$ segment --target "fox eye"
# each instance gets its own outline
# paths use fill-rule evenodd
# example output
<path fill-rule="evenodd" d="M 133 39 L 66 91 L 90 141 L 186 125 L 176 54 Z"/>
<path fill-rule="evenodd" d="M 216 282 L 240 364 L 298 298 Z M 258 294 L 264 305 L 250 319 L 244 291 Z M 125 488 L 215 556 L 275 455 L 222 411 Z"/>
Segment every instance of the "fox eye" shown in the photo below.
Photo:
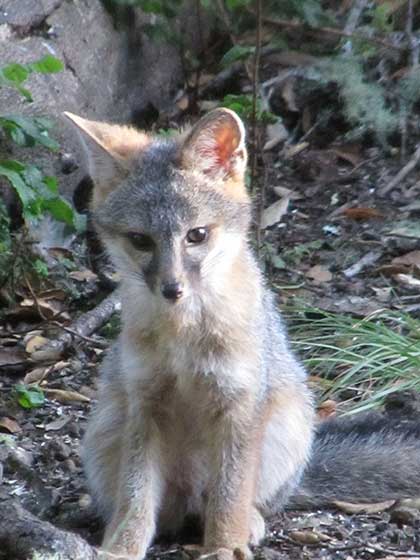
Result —
<path fill-rule="evenodd" d="M 197 228 L 191 229 L 187 234 L 186 238 L 189 244 L 198 244 L 203 242 L 207 239 L 208 235 L 208 228 L 204 227 L 199 227 Z"/>
<path fill-rule="evenodd" d="M 130 232 L 126 234 L 126 235 L 129 240 L 135 249 L 142 251 L 152 251 L 155 246 L 153 239 L 149 236 L 141 233 L 135 232 Z"/>

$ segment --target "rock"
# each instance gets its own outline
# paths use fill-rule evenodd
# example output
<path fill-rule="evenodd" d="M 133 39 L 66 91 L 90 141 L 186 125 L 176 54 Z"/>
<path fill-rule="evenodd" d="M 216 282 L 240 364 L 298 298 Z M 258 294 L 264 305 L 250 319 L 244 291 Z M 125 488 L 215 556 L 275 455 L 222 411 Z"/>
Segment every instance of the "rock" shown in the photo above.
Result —
<path fill-rule="evenodd" d="M 3 0 L 0 10 L 0 23 L 7 23 L 13 30 L 22 34 L 27 33 L 32 29 L 41 25 L 49 15 L 63 3 L 63 0 L 18 0 Z"/>

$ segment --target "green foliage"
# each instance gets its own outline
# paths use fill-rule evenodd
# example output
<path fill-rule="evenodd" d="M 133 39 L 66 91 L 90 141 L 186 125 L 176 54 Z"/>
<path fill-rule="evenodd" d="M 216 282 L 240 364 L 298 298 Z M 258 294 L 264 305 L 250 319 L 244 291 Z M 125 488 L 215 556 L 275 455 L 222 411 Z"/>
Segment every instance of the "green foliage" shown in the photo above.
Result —
<path fill-rule="evenodd" d="M 44 393 L 40 387 L 34 386 L 29 386 L 22 384 L 16 384 L 14 388 L 17 401 L 21 407 L 27 409 L 38 408 L 42 406 L 45 402 L 45 398 Z"/>
<path fill-rule="evenodd" d="M 228 66 L 237 61 L 242 60 L 246 60 L 251 55 L 255 53 L 255 47 L 253 46 L 235 45 L 225 53 L 221 60 L 221 66 Z"/>
<path fill-rule="evenodd" d="M 24 164 L 15 160 L 0 160 L 0 174 L 8 179 L 10 183 L 15 190 L 22 204 L 22 209 L 25 220 L 33 222 L 39 218 L 46 212 L 50 213 L 57 220 L 62 221 L 71 226 L 75 226 L 74 216 L 74 212 L 70 204 L 57 194 L 57 180 L 53 177 L 44 177 L 39 169 L 35 166 L 28 164 Z"/>
<path fill-rule="evenodd" d="M 22 204 L 23 216 L 26 221 L 35 222 L 46 213 L 50 214 L 56 219 L 63 222 L 72 227 L 77 228 L 79 220 L 71 205 L 59 195 L 57 181 L 54 177 L 44 176 L 36 166 L 11 159 L 2 159 L 0 163 L 0 176 L 5 177 L 9 182 L 16 192 Z M 40 145 L 54 151 L 59 149 L 58 143 L 48 134 L 52 124 L 48 119 L 40 117 L 29 117 L 13 114 L 0 114 L 0 129 L 6 137 L 20 146 L 29 147 Z M 11 63 L 0 69 L 0 86 L 13 87 L 29 101 L 33 100 L 29 90 L 22 86 L 32 72 L 47 74 L 59 72 L 63 69 L 63 63 L 51 55 L 47 55 L 39 60 L 28 64 Z"/>
<path fill-rule="evenodd" d="M 45 73 L 56 73 L 61 71 L 64 67 L 61 61 L 51 55 L 47 55 L 33 63 L 26 64 L 12 63 L 0 68 L 0 87 L 5 86 L 14 88 L 25 97 L 28 101 L 32 101 L 32 96 L 29 90 L 22 86 L 32 72 Z"/>
<path fill-rule="evenodd" d="M 412 388 L 420 390 L 420 322 L 405 314 L 386 311 L 358 320 L 348 315 L 337 315 L 317 309 L 304 307 L 292 310 L 290 331 L 293 341 L 293 346 L 302 357 L 311 374 L 325 379 L 324 398 L 338 397 L 344 401 L 345 410 L 354 413 L 381 405 L 385 397 L 391 393 Z"/>
<path fill-rule="evenodd" d="M 253 98 L 251 94 L 236 95 L 230 94 L 224 97 L 221 103 L 221 106 L 228 108 L 236 112 L 239 116 L 245 120 L 251 120 L 253 111 Z M 258 121 L 268 124 L 277 122 L 278 118 L 270 112 L 263 109 L 260 100 L 257 98 L 256 113 L 256 117 Z"/>
<path fill-rule="evenodd" d="M 47 265 L 44 261 L 40 259 L 36 259 L 34 263 L 33 262 L 33 267 L 36 272 L 39 276 L 44 278 L 48 277 L 49 273 Z"/>
<path fill-rule="evenodd" d="M 49 130 L 53 125 L 48 119 L 41 117 L 32 117 L 30 118 L 19 115 L 5 114 L 7 115 L 0 115 L 0 126 L 3 130 L 9 139 L 13 140 L 18 145 L 26 147 L 32 147 L 37 144 L 44 146 L 54 151 L 58 150 L 59 146 L 57 142 L 49 136 Z"/>
<path fill-rule="evenodd" d="M 393 31 L 393 23 L 392 19 L 393 7 L 391 3 L 386 2 L 375 6 L 375 5 L 371 8 L 372 24 L 374 28 L 381 32 L 389 32 Z"/>

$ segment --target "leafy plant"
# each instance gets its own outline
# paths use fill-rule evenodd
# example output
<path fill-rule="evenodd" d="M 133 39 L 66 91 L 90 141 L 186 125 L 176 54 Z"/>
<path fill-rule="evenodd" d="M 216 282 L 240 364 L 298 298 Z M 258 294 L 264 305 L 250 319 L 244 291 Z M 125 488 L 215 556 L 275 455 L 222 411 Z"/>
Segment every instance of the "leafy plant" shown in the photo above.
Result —
<path fill-rule="evenodd" d="M 252 117 L 253 109 L 253 100 L 252 95 L 248 94 L 237 95 L 229 94 L 224 97 L 221 103 L 222 106 L 229 108 L 237 113 L 242 118 L 249 121 Z M 261 101 L 257 98 L 256 117 L 258 121 L 268 124 L 277 122 L 278 118 L 270 112 L 263 109 Z"/>
<path fill-rule="evenodd" d="M 293 346 L 302 357 L 311 375 L 319 376 L 327 381 L 323 398 L 338 397 L 343 403 L 343 407 L 346 412 L 353 413 L 373 408 L 382 404 L 386 396 L 392 393 L 410 388 L 420 390 L 420 322 L 405 314 L 386 311 L 359 320 L 347 315 L 337 315 L 317 309 L 302 306 L 292 310 L 290 332 L 293 339 Z"/>
<path fill-rule="evenodd" d="M 57 181 L 54 177 L 44 176 L 38 167 L 12 159 L 0 159 L 0 176 L 5 177 L 14 189 L 22 205 L 22 210 L 25 221 L 35 222 L 46 213 L 50 214 L 56 219 L 76 228 L 81 224 L 78 217 L 69 203 L 59 195 Z M 48 119 L 40 117 L 29 117 L 13 114 L 0 114 L 0 129 L 6 137 L 20 146 L 29 147 L 39 145 L 56 152 L 59 147 L 57 142 L 48 134 L 52 124 Z M 60 72 L 63 68 L 63 63 L 52 55 L 47 55 L 39 60 L 28 64 L 11 63 L 0 69 L 0 87 L 11 87 L 17 90 L 28 102 L 32 101 L 32 96 L 29 90 L 23 86 L 31 73 L 36 72 L 45 74 Z"/>
<path fill-rule="evenodd" d="M 32 101 L 32 96 L 30 91 L 22 86 L 32 72 L 36 72 L 46 74 L 56 73 L 62 71 L 64 67 L 61 61 L 51 55 L 47 55 L 37 61 L 27 64 L 11 63 L 0 69 L 0 87 L 5 86 L 14 88 L 25 97 L 28 101 Z"/>

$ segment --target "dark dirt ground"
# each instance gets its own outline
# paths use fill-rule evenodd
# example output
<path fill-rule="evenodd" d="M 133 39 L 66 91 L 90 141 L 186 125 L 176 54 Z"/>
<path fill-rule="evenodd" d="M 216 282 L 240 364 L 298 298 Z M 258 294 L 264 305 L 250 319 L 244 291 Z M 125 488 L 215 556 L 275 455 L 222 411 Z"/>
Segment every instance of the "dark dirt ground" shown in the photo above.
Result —
<path fill-rule="evenodd" d="M 417 225 L 420 209 L 415 196 L 420 187 L 420 176 L 414 173 L 387 195 L 380 196 L 381 187 L 401 168 L 395 159 L 384 160 L 372 148 L 359 155 L 356 165 L 331 153 L 307 150 L 304 161 L 292 159 L 278 163 L 271 154 L 266 155 L 271 171 L 268 184 L 291 189 L 289 208 L 280 223 L 266 232 L 264 249 L 269 277 L 282 302 L 298 297 L 324 309 L 364 316 L 382 307 L 406 310 L 416 315 L 420 309 L 419 277 L 416 262 L 395 263 L 394 259 L 420 249 L 420 230 Z M 13 496 L 32 512 L 61 526 L 78 532 L 92 543 L 98 543 L 101 525 L 92 514 L 90 498 L 86 489 L 79 454 L 80 441 L 95 393 L 97 367 L 104 349 L 101 333 L 92 334 L 90 342 L 78 339 L 62 359 L 48 365 L 28 359 L 6 359 L 26 348 L 22 330 L 36 329 L 36 324 L 18 313 L 9 317 L 0 328 L 0 347 L 3 366 L 0 383 L 0 498 Z M 256 552 L 258 557 L 270 559 L 381 559 L 420 557 L 420 511 L 412 507 L 404 514 L 400 505 L 381 504 L 371 513 L 347 514 L 339 510 L 302 512 L 288 511 L 271 518 L 266 540 Z M 40 408 L 22 409 L 17 403 L 12 387 L 30 374 L 38 379 L 46 390 L 46 403 Z M 101 297 L 97 278 L 74 280 L 84 295 L 81 300 L 86 308 Z M 167 543 L 154 546 L 149 553 L 151 558 L 171 558 L 185 555 L 175 543 Z M 352 276 L 343 272 L 371 252 L 377 254 L 373 263 Z M 354 216 L 345 212 L 348 208 L 369 209 Z M 267 188 L 268 204 L 278 199 L 272 190 Z M 319 163 L 320 156 L 333 158 L 333 164 Z M 76 306 L 67 307 L 71 317 Z M 53 393 L 58 388 L 66 393 Z"/>

